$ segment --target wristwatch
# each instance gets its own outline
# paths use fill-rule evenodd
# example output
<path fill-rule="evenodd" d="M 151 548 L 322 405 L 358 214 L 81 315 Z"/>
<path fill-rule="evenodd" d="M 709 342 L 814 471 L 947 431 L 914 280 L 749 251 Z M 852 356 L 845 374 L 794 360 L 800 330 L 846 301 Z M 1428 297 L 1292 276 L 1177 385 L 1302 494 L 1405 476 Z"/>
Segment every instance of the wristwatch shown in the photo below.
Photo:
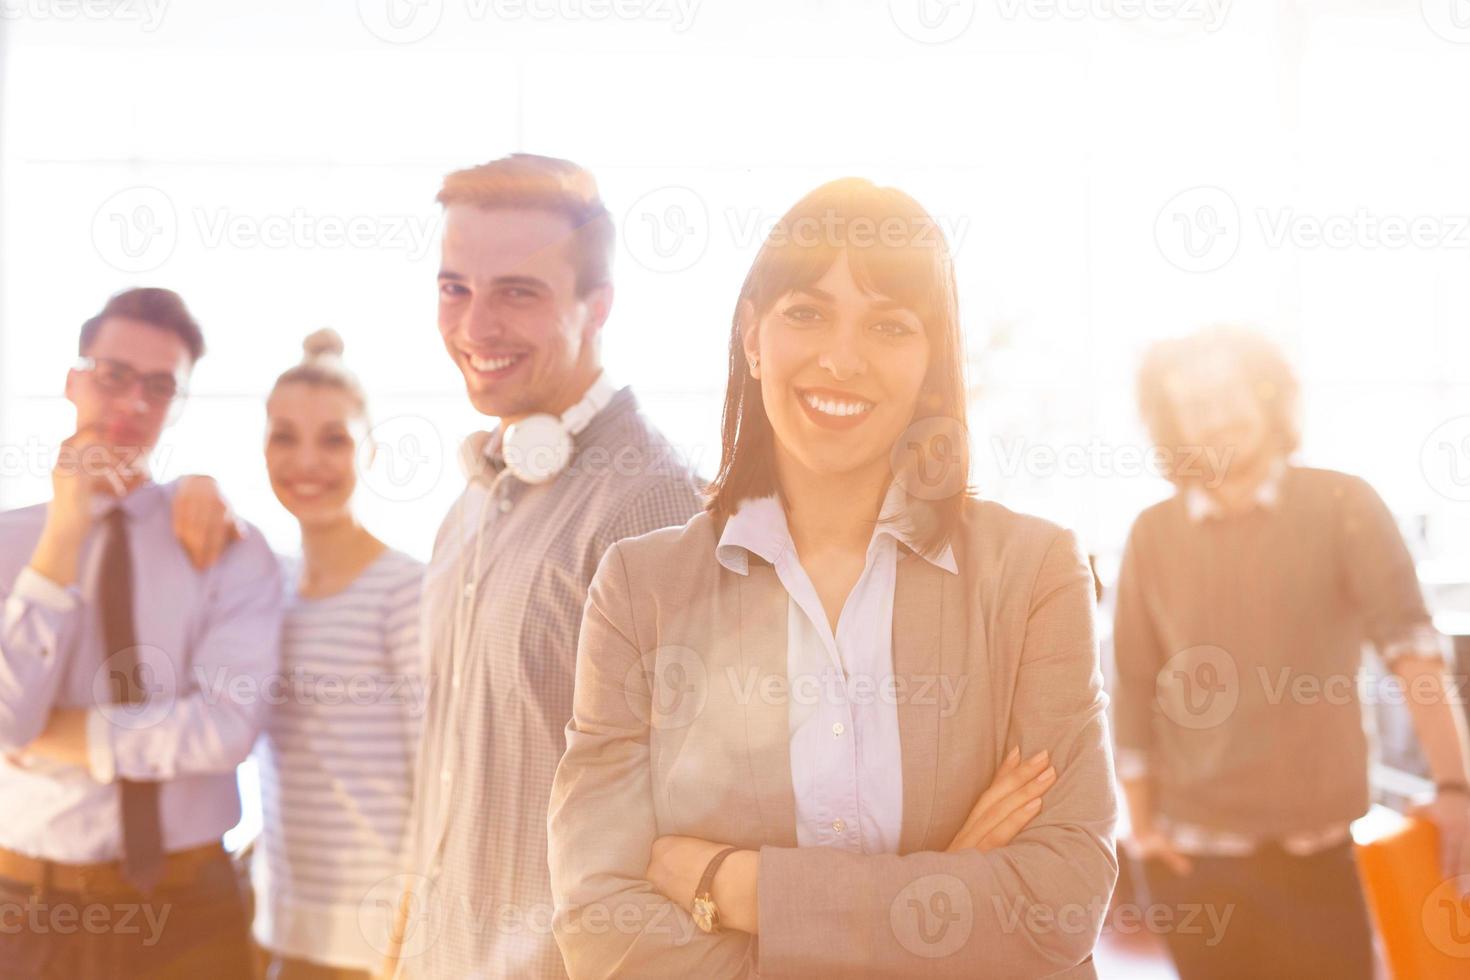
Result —
<path fill-rule="evenodd" d="M 704 933 L 714 933 L 719 931 L 719 913 L 711 894 L 712 885 L 718 869 L 728 856 L 741 848 L 731 846 L 725 849 L 714 856 L 707 867 L 696 888 L 691 913 L 696 924 Z"/>

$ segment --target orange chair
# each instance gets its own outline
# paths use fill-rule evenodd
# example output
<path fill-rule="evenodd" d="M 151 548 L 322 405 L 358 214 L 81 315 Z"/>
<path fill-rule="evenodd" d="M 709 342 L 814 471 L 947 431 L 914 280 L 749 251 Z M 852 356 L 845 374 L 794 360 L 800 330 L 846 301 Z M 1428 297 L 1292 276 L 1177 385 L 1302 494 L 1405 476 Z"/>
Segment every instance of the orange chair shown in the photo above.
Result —
<path fill-rule="evenodd" d="M 1354 829 L 1358 868 L 1393 980 L 1445 980 L 1470 977 L 1470 898 L 1461 898 L 1457 886 L 1470 887 L 1470 877 L 1446 880 L 1441 877 L 1438 861 L 1438 833 L 1433 824 L 1421 818 L 1403 817 L 1388 821 L 1378 819 L 1360 822 Z"/>

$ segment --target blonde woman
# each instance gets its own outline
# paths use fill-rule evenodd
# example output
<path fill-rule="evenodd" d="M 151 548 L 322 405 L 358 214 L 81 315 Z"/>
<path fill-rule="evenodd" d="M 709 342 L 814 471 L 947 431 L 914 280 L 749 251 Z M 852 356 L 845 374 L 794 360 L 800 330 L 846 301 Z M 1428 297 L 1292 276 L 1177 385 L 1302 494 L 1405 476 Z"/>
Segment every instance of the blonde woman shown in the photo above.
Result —
<path fill-rule="evenodd" d="M 269 958 L 267 980 L 367 977 L 380 962 L 390 924 L 388 914 L 365 899 L 374 885 L 400 872 L 424 689 L 418 641 L 418 611 L 422 569 L 419 562 L 388 547 L 358 522 L 352 507 L 360 448 L 368 432 L 366 399 L 358 380 L 344 367 L 342 341 L 333 331 L 321 331 L 306 339 L 304 360 L 280 376 L 267 401 L 266 463 L 274 495 L 301 524 L 302 555 L 290 582 L 282 638 L 282 673 L 256 753 L 262 782 L 263 830 L 251 868 L 256 897 L 255 938 Z"/>

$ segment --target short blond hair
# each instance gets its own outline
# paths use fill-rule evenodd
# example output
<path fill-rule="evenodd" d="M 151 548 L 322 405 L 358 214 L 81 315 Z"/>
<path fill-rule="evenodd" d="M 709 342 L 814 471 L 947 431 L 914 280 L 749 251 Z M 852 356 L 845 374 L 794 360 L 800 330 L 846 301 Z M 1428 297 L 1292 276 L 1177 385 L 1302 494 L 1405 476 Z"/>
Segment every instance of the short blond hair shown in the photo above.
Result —
<path fill-rule="evenodd" d="M 436 199 L 442 206 L 467 205 L 479 208 L 529 208 L 549 211 L 566 217 L 573 228 L 572 253 L 576 271 L 576 286 L 579 296 L 610 282 L 616 237 L 612 218 L 601 200 L 595 178 L 587 170 L 567 160 L 524 153 L 519 153 L 448 174 Z"/>
<path fill-rule="evenodd" d="M 1137 382 L 1140 413 L 1154 444 L 1160 451 L 1164 475 L 1177 484 L 1187 482 L 1190 476 L 1176 471 L 1176 463 L 1193 459 L 1181 437 L 1168 388 L 1168 379 L 1185 366 L 1217 357 L 1232 365 L 1238 380 L 1256 398 L 1268 421 L 1276 450 L 1286 457 L 1300 446 L 1299 384 L 1293 368 L 1280 347 L 1258 331 L 1246 327 L 1224 324 L 1211 326 L 1182 337 L 1166 339 L 1152 345 L 1142 359 Z"/>

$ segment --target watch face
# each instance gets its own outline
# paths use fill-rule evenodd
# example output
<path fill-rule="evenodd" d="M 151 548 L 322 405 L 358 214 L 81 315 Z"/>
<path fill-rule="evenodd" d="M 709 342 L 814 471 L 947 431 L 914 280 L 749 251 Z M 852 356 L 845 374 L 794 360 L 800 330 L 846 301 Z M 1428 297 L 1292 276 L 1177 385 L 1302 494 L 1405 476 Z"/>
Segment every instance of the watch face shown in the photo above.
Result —
<path fill-rule="evenodd" d="M 698 897 L 693 901 L 692 916 L 697 926 L 706 933 L 710 933 L 715 930 L 717 915 L 714 903 L 708 899 L 702 897 Z"/>

